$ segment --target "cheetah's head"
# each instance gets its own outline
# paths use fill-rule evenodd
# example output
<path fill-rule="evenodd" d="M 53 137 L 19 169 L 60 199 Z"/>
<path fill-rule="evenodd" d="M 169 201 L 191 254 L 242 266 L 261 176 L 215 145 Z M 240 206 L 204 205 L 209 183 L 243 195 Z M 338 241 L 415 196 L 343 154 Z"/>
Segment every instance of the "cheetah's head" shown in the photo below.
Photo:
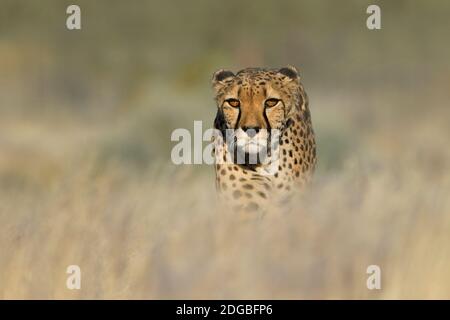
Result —
<path fill-rule="evenodd" d="M 294 67 L 290 66 L 284 68 L 271 70 L 255 68 L 244 69 L 235 74 L 233 72 L 222 69 L 214 73 L 212 81 L 218 110 L 215 122 L 215 128 L 220 130 L 225 137 L 225 132 L 233 131 L 231 142 L 239 153 L 244 153 L 246 157 L 257 154 L 257 163 L 263 161 L 264 156 L 270 148 L 270 142 L 271 133 L 276 132 L 281 133 L 295 114 L 296 108 L 303 108 L 305 101 L 298 71 Z"/>

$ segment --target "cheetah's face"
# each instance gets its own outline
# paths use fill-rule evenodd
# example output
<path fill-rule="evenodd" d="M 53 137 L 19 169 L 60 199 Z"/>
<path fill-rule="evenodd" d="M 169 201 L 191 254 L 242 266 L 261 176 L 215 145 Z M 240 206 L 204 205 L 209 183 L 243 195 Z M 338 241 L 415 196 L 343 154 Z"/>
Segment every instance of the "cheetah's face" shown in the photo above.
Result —
<path fill-rule="evenodd" d="M 216 100 L 218 108 L 218 115 L 215 126 L 222 130 L 231 129 L 234 135 L 232 140 L 239 151 L 249 155 L 257 154 L 261 156 L 266 154 L 271 142 L 269 138 L 275 129 L 281 131 L 285 125 L 298 100 L 299 94 L 299 78 L 297 70 L 291 67 L 278 70 L 244 69 L 235 75 L 231 71 L 219 70 L 213 75 L 213 86 L 216 92 Z"/>

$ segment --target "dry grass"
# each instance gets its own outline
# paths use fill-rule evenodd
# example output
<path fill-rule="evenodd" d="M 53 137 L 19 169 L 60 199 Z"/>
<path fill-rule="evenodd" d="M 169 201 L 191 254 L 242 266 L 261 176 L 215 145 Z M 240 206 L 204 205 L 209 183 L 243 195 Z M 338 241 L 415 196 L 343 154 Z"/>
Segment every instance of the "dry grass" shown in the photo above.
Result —
<path fill-rule="evenodd" d="M 450 154 L 447 147 L 449 131 L 446 121 L 448 113 L 437 107 L 422 114 L 417 110 L 410 116 L 402 110 L 365 108 L 372 125 L 366 125 L 357 119 L 364 112 L 356 107 L 360 102 L 336 104 L 336 97 L 316 97 L 315 120 L 322 160 L 314 183 L 298 202 L 296 209 L 281 216 L 268 214 L 264 219 L 244 222 L 216 208 L 212 168 L 176 167 L 160 159 L 145 167 L 137 167 L 101 151 L 105 145 L 129 132 L 134 119 L 128 119 L 122 127 L 113 122 L 91 125 L 62 118 L 58 120 L 60 131 L 55 135 L 55 125 L 42 120 L 4 119 L 2 127 L 2 155 L 0 159 L 0 298 L 114 298 L 421 298 L 449 298 L 450 235 Z M 373 263 L 382 268 L 382 291 L 369 291 L 366 287 L 366 267 Z M 78 264 L 82 271 L 82 290 L 72 292 L 65 287 L 67 265 Z M 338 135 L 348 144 L 340 147 Z M 360 133 L 347 135 L 347 131 Z"/>

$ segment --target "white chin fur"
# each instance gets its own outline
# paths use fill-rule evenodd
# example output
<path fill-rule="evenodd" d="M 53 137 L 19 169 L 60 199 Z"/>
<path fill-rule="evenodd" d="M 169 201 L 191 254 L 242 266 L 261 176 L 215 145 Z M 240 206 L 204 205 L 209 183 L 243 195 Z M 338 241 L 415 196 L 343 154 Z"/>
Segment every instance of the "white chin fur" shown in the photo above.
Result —
<path fill-rule="evenodd" d="M 237 140 L 237 147 L 248 153 L 258 153 L 265 149 L 266 147 L 266 143 L 260 139 L 258 139 L 241 138 Z"/>
<path fill-rule="evenodd" d="M 250 143 L 246 145 L 244 149 L 246 150 L 244 151 L 250 154 L 256 154 L 262 151 L 264 147 L 260 145 L 252 143 Z"/>
<path fill-rule="evenodd" d="M 257 134 L 251 138 L 243 131 L 240 129 L 236 131 L 236 145 L 241 152 L 247 153 L 251 155 L 261 155 L 263 158 L 266 152 L 267 138 L 267 134 L 263 129 Z"/>

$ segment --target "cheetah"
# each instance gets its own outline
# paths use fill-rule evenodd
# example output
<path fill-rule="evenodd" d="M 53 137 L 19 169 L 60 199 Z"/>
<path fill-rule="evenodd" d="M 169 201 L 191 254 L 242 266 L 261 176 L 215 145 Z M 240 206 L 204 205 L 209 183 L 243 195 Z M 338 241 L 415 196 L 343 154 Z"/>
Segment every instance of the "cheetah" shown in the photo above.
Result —
<path fill-rule="evenodd" d="M 300 81 L 299 73 L 295 67 L 289 66 L 279 69 L 246 68 L 236 73 L 221 69 L 214 73 L 212 82 L 217 108 L 217 112 L 214 122 L 215 132 L 213 153 L 215 162 L 216 186 L 220 198 L 230 205 L 233 211 L 260 211 L 275 206 L 281 206 L 290 200 L 297 190 L 302 190 L 311 179 L 316 165 L 316 145 L 307 96 Z"/>

